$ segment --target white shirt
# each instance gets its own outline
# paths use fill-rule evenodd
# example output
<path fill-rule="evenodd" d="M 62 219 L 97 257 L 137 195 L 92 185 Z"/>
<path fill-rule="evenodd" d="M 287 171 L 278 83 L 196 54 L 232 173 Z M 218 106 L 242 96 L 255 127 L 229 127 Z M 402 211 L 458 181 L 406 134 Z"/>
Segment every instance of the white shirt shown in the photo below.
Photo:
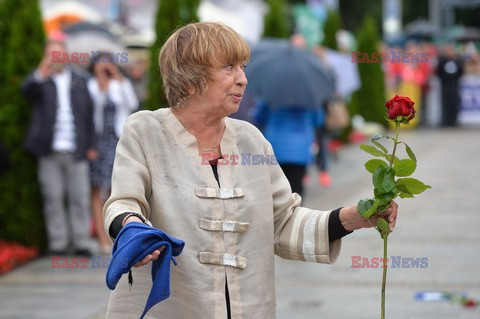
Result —
<path fill-rule="evenodd" d="M 74 120 L 71 102 L 70 89 L 72 76 L 70 70 L 65 69 L 60 73 L 55 73 L 51 76 L 56 86 L 57 98 L 57 111 L 55 123 L 52 149 L 55 151 L 64 152 L 74 152 L 76 149 L 76 137 Z"/>
<path fill-rule="evenodd" d="M 88 82 L 88 88 L 94 104 L 94 117 L 95 127 L 97 134 L 101 134 L 103 130 L 103 112 L 107 98 L 108 97 L 112 101 L 115 106 L 115 111 L 114 128 L 116 136 L 120 137 L 124 124 L 128 116 L 138 108 L 139 103 L 131 83 L 128 79 L 124 78 L 122 82 L 115 79 L 110 80 L 108 88 L 106 92 L 100 90 L 98 82 L 95 78 L 91 78 Z"/>
<path fill-rule="evenodd" d="M 61 152 L 76 152 L 76 136 L 74 119 L 71 104 L 70 87 L 72 75 L 70 69 L 66 68 L 61 73 L 53 73 L 51 77 L 56 86 L 57 104 L 56 120 L 55 121 L 52 148 L 54 151 Z M 38 70 L 33 74 L 36 81 L 41 82 L 48 79 L 41 76 Z"/>

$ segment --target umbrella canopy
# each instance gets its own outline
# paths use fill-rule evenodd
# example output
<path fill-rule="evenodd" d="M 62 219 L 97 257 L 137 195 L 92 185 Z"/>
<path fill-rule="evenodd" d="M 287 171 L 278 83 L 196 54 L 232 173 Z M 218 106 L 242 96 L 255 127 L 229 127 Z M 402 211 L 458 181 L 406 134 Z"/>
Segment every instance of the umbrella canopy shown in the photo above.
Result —
<path fill-rule="evenodd" d="M 428 21 L 424 19 L 420 19 L 415 21 L 414 21 L 405 26 L 405 35 L 409 38 L 413 39 L 426 40 L 430 40 L 434 38 L 439 31 L 435 26 Z"/>
<path fill-rule="evenodd" d="M 333 77 L 327 70 L 319 58 L 310 52 L 293 46 L 288 40 L 262 40 L 252 47 L 251 59 L 246 71 L 247 78 L 249 82 L 247 89 L 247 93 L 256 95 L 274 108 L 279 107 L 296 107 L 315 108 L 321 105 L 335 93 Z"/>
<path fill-rule="evenodd" d="M 68 35 L 66 46 L 69 52 L 86 52 L 90 54 L 93 51 L 106 51 L 120 54 L 126 51 L 125 47 L 119 41 L 108 29 L 101 25 L 90 23 L 79 23 L 66 28 L 65 31 Z"/>
<path fill-rule="evenodd" d="M 449 30 L 447 30 L 447 38 L 449 38 L 455 41 L 459 42 L 480 41 L 480 28 L 472 27 L 456 26 L 458 27 L 454 27 Z"/>

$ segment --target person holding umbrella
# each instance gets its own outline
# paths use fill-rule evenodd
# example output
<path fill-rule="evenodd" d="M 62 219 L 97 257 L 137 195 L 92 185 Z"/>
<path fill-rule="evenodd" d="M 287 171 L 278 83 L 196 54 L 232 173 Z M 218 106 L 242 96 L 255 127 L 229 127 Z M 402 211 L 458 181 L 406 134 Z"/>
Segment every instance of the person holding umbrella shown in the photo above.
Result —
<path fill-rule="evenodd" d="M 226 117 L 237 111 L 247 84 L 245 69 L 250 53 L 247 43 L 231 28 L 219 23 L 200 22 L 186 25 L 176 30 L 165 43 L 160 52 L 159 62 L 166 95 L 170 107 L 152 111 L 141 111 L 129 116 L 117 146 L 112 182 L 112 193 L 104 208 L 105 227 L 112 237 L 122 237 L 122 227 L 131 223 L 145 223 L 185 242 L 182 254 L 176 258 L 177 266 L 171 268 L 171 294 L 169 298 L 153 306 L 147 315 L 157 318 L 275 318 L 274 253 L 286 259 L 325 263 L 333 263 L 339 254 L 341 237 L 356 229 L 370 227 L 371 223 L 360 216 L 355 206 L 347 206 L 334 210 L 317 210 L 301 207 L 301 196 L 292 192 L 288 181 L 275 159 L 271 145 L 254 126 L 244 121 Z M 110 297 L 106 318 L 129 318 L 140 317 L 152 285 L 151 261 L 170 262 L 161 258 L 167 249 L 160 248 L 152 251 L 131 269 L 133 284 L 129 289 L 127 276 L 122 277 Z M 397 206 L 394 202 L 383 215 L 388 217 L 392 230 L 397 216 Z"/>
<path fill-rule="evenodd" d="M 325 125 L 325 108 L 321 104 L 317 106 L 313 100 L 309 102 L 302 101 L 295 91 L 289 94 L 290 101 L 288 105 L 285 98 L 279 101 L 268 98 L 268 94 L 265 90 L 259 92 L 260 96 L 265 95 L 266 101 L 260 98 L 261 102 L 257 106 L 253 116 L 255 124 L 261 129 L 267 140 L 271 143 L 277 159 L 291 186 L 293 192 L 304 195 L 304 179 L 307 175 L 307 166 L 313 162 L 312 146 L 315 142 L 316 132 L 321 130 Z M 291 46 L 286 47 L 285 56 L 290 64 L 303 65 L 304 57 L 313 57 L 310 53 L 306 51 L 306 45 L 304 37 L 299 34 L 295 34 L 290 38 Z M 285 68 L 279 65 L 272 65 L 270 68 L 280 70 L 281 80 L 293 77 L 308 79 L 309 84 L 321 84 L 306 75 L 311 71 L 307 68 L 297 67 Z M 281 94 L 279 89 L 272 87 L 268 92 Z M 257 82 L 255 77 L 257 73 L 253 70 L 254 86 Z M 319 65 L 318 61 L 313 60 L 312 66 Z M 302 93 L 303 98 L 308 97 L 307 93 Z M 295 85 L 302 86 L 303 80 Z M 319 147 L 319 152 L 324 150 Z"/>

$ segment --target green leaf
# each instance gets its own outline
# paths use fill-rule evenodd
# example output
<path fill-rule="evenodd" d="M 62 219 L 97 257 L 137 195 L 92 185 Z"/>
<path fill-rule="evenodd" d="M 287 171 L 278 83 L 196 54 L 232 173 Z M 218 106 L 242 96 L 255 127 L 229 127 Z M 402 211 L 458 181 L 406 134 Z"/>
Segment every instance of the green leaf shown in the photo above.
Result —
<path fill-rule="evenodd" d="M 386 154 L 387 152 L 388 154 L 388 150 L 381 144 L 377 141 L 379 139 L 383 137 L 384 136 L 379 135 L 375 135 L 377 136 L 374 136 L 371 140 L 373 144 L 374 144 Z"/>
<path fill-rule="evenodd" d="M 374 189 L 374 193 L 375 199 L 379 200 L 381 205 L 385 204 L 389 204 L 396 196 L 398 191 L 396 187 L 394 187 L 390 192 L 386 193 L 379 193 L 377 189 Z"/>
<path fill-rule="evenodd" d="M 388 167 L 383 166 L 379 166 L 374 172 L 372 176 L 372 181 L 375 188 L 379 194 L 383 194 L 388 193 L 395 188 L 395 179 L 394 181 L 395 171 Z"/>
<path fill-rule="evenodd" d="M 359 148 L 366 152 L 374 156 L 381 157 L 385 156 L 385 153 L 379 150 L 375 147 L 370 145 L 365 144 L 361 144 Z"/>
<path fill-rule="evenodd" d="M 413 161 L 417 162 L 416 158 L 413 152 L 409 146 L 404 142 L 402 142 L 405 146 L 406 151 L 408 155 Z"/>
<path fill-rule="evenodd" d="M 389 226 L 387 221 L 383 218 L 381 217 L 377 219 L 377 227 L 381 232 L 383 236 L 384 234 L 388 236 L 390 232 Z"/>
<path fill-rule="evenodd" d="M 365 163 L 365 167 L 367 171 L 373 174 L 373 173 L 379 166 L 383 166 L 388 167 L 388 165 L 385 161 L 378 159 L 373 159 L 371 160 L 370 160 Z"/>
<path fill-rule="evenodd" d="M 400 192 L 399 194 L 400 198 L 404 199 L 405 198 L 414 198 L 414 196 L 412 194 L 404 192 Z"/>
<path fill-rule="evenodd" d="M 427 185 L 420 181 L 414 178 L 400 178 L 396 181 L 396 185 L 398 189 L 402 192 L 413 195 L 418 194 L 420 194 L 426 190 L 427 189 L 432 187 L 428 185 Z"/>
<path fill-rule="evenodd" d="M 416 163 L 414 160 L 408 159 L 401 159 L 403 160 L 399 160 L 394 164 L 395 174 L 396 176 L 403 177 L 410 176 L 415 171 L 416 167 Z"/>
<path fill-rule="evenodd" d="M 385 158 L 389 163 L 391 161 L 392 155 L 393 154 L 387 154 L 386 153 Z M 394 164 L 399 161 L 399 158 L 395 156 L 393 161 L 393 165 Z"/>
<path fill-rule="evenodd" d="M 410 192 L 404 184 L 398 184 L 396 185 L 398 192 L 399 190 L 399 196 L 402 198 L 414 198 L 413 194 L 410 193 Z"/>
<path fill-rule="evenodd" d="M 391 205 L 391 201 L 389 202 L 384 204 L 380 204 L 378 208 L 378 212 L 382 212 L 389 208 Z"/>
<path fill-rule="evenodd" d="M 369 199 L 363 199 L 365 200 L 360 200 L 357 205 L 357 210 L 361 216 L 362 216 L 366 219 L 368 219 L 377 213 L 377 210 L 379 203 L 377 200 Z"/>

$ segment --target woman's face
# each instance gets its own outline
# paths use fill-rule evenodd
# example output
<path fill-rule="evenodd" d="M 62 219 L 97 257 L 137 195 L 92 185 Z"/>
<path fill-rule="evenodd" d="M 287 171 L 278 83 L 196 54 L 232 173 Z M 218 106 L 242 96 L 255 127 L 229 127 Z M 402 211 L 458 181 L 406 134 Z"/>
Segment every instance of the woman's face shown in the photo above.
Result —
<path fill-rule="evenodd" d="M 227 116 L 237 111 L 243 96 L 246 86 L 248 82 L 245 75 L 245 63 L 229 64 L 223 67 L 215 69 L 213 72 L 211 80 L 209 81 L 207 90 L 202 93 L 199 93 L 199 97 L 208 108 L 209 112 L 216 113 L 222 116 Z"/>

